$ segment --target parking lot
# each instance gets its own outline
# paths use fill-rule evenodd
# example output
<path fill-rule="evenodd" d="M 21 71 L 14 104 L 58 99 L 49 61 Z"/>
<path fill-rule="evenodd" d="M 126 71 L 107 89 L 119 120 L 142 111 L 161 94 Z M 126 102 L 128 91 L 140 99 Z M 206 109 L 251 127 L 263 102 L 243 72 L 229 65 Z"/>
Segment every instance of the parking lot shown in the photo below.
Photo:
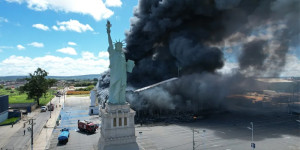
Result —
<path fill-rule="evenodd" d="M 100 135 L 99 130 L 97 130 L 95 134 L 88 134 L 84 132 L 80 132 L 77 127 L 78 118 L 80 120 L 89 120 L 97 124 L 100 124 L 100 120 L 98 115 L 94 115 L 92 116 L 88 115 L 90 102 L 89 97 L 80 97 L 70 96 L 72 97 L 68 97 L 60 114 L 61 116 L 61 121 L 59 126 L 55 129 L 54 129 L 47 149 L 93 149 L 98 146 L 97 145 Z M 70 137 L 68 143 L 64 144 L 59 144 L 57 139 L 59 135 L 62 128 L 68 128 L 70 132 Z"/>
<path fill-rule="evenodd" d="M 250 122 L 253 122 L 254 128 L 254 134 L 253 141 L 256 145 L 256 149 L 263 150 L 300 150 L 300 124 L 295 120 L 300 119 L 296 116 L 290 116 L 285 113 L 270 115 L 247 115 L 228 113 L 223 114 L 216 114 L 194 122 L 186 123 L 175 122 L 171 124 L 160 123 L 158 124 L 146 124 L 142 126 L 136 124 L 136 130 L 137 142 L 140 148 L 148 150 L 157 149 L 167 149 L 178 150 L 193 149 L 193 128 L 195 132 L 194 133 L 195 149 L 220 150 L 243 150 L 251 149 L 251 130 L 249 130 Z M 89 101 L 89 97 L 68 97 L 61 112 L 61 124 L 54 130 L 49 144 L 47 149 L 84 149 L 88 150 L 93 149 L 98 149 L 98 141 L 100 136 L 100 132 L 98 129 L 95 134 L 89 134 L 78 131 L 77 124 L 78 119 L 83 120 L 90 120 L 100 125 L 100 118 L 96 115 L 92 116 L 88 115 Z M 70 136 L 68 144 L 62 145 L 58 144 L 57 138 L 62 128 L 70 128 Z"/>
<path fill-rule="evenodd" d="M 172 124 L 150 125 L 136 128 L 136 134 L 138 143 L 141 149 L 157 149 L 164 150 L 168 149 L 177 150 L 182 150 L 193 149 L 193 128 L 194 132 L 195 149 L 216 150 L 251 150 L 251 130 L 248 128 L 251 128 L 250 122 L 252 121 L 254 126 L 253 142 L 256 144 L 256 149 L 263 150 L 300 150 L 300 124 L 296 120 L 298 116 L 289 116 L 285 114 L 267 116 L 261 115 L 246 115 L 234 114 L 228 113 L 230 114 L 219 114 L 211 116 L 195 122 L 187 123 L 176 123 Z"/>

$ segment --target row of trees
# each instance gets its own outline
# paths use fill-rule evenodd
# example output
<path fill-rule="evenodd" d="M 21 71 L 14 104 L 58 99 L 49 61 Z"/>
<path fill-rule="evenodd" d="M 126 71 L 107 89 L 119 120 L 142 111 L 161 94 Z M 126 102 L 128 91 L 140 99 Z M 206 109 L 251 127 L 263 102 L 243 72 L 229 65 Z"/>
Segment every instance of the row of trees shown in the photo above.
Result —
<path fill-rule="evenodd" d="M 86 82 L 88 81 L 82 82 L 76 83 L 73 85 L 76 87 L 82 87 L 94 85 L 94 87 L 97 83 L 97 81 L 92 82 L 88 82 Z"/>
<path fill-rule="evenodd" d="M 28 96 L 28 98 L 30 98 L 34 99 L 37 103 L 39 106 L 40 104 L 40 102 L 39 101 L 42 96 L 46 96 L 47 92 L 57 81 L 58 80 L 53 79 L 46 79 L 46 77 L 48 74 L 49 73 L 40 68 L 36 68 L 38 69 L 32 74 L 30 72 L 29 76 L 31 77 L 27 78 L 26 79 L 27 83 L 23 86 L 22 86 L 18 89 L 22 92 L 25 92 Z"/>

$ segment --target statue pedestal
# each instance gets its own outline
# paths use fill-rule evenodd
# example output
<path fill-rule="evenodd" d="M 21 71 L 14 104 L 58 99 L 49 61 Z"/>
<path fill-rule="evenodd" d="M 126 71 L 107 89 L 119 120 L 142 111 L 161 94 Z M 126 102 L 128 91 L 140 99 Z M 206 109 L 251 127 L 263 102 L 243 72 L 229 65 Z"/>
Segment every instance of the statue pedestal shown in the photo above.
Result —
<path fill-rule="evenodd" d="M 123 105 L 111 105 L 106 103 L 104 108 L 100 108 L 100 115 L 102 119 L 100 130 L 101 135 L 99 141 L 99 150 L 103 150 L 108 148 L 105 147 L 134 143 L 136 143 L 135 129 L 134 122 L 135 111 L 131 109 L 130 110 L 130 105 L 127 103 Z"/>

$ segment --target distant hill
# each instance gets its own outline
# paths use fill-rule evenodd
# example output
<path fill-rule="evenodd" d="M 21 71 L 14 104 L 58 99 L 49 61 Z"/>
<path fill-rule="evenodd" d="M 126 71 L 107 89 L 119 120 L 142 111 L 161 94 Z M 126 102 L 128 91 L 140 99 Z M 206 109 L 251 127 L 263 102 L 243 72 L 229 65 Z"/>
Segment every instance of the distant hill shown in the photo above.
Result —
<path fill-rule="evenodd" d="M 100 75 L 101 74 L 91 74 L 89 75 L 70 76 L 47 76 L 47 78 L 52 78 L 60 80 L 84 80 L 97 78 L 98 79 Z M 20 79 L 28 77 L 29 76 L 0 76 L 0 81 L 3 80 L 1 81 L 5 80 L 3 81 L 13 80 Z"/>

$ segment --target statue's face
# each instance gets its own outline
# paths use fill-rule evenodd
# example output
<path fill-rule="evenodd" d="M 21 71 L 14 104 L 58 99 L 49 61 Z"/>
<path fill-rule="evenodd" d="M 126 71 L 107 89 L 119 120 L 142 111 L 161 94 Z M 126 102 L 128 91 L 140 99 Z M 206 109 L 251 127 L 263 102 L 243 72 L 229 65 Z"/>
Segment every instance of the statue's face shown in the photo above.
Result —
<path fill-rule="evenodd" d="M 122 44 L 120 43 L 116 43 L 115 45 L 115 49 L 118 50 L 120 50 L 121 52 L 122 48 Z"/>

